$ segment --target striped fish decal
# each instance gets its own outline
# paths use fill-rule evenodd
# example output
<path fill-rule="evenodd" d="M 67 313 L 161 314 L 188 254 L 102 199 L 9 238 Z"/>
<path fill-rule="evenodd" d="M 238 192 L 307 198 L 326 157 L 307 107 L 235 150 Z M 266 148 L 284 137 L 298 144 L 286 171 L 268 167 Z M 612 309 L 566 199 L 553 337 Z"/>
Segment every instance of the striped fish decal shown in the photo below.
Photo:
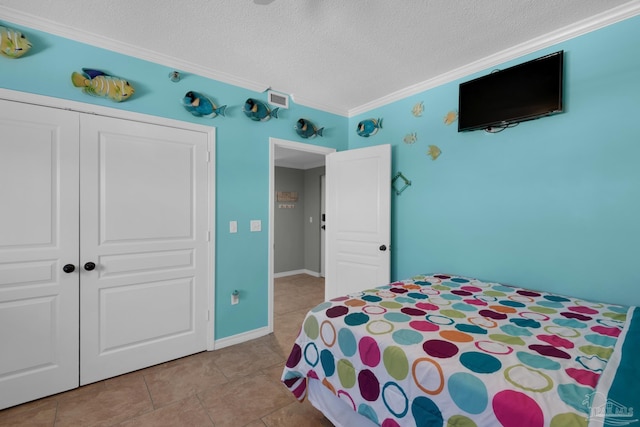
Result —
<path fill-rule="evenodd" d="M 89 95 L 100 97 L 107 97 L 116 102 L 121 102 L 127 100 L 134 94 L 135 90 L 126 80 L 109 75 L 99 70 L 83 68 L 83 73 L 73 72 L 71 77 L 74 87 L 81 87 L 83 92 Z"/>

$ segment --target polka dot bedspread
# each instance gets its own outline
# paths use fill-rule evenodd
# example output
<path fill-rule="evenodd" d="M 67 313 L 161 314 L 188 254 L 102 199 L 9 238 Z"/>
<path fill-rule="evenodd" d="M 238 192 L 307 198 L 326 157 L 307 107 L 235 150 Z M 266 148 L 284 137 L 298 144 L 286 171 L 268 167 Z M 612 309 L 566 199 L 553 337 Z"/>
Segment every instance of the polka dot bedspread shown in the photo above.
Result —
<path fill-rule="evenodd" d="M 383 427 L 406 426 L 503 426 L 507 427 L 540 426 L 585 426 L 595 418 L 604 421 L 604 413 L 612 407 L 604 386 L 601 377 L 617 368 L 606 369 L 613 359 L 620 364 L 619 354 L 634 307 L 593 302 L 458 276 L 437 274 L 421 276 L 324 302 L 307 314 L 284 369 L 282 381 L 300 401 L 307 395 L 307 377 L 317 379 L 336 396 L 356 411 Z M 634 420 L 632 408 L 623 405 L 624 394 L 617 403 Z M 626 420 L 615 415 L 607 420 Z"/>

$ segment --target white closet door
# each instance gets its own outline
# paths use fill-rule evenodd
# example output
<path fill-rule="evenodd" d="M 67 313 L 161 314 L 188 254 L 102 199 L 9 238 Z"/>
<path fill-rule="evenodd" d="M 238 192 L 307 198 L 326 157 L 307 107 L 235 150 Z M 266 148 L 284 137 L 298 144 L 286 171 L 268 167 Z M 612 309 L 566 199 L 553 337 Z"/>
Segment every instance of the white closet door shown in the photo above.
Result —
<path fill-rule="evenodd" d="M 81 115 L 80 175 L 81 215 L 81 350 L 80 384 L 85 384 L 205 350 L 208 300 L 208 167 L 207 138 L 204 133 L 97 116 Z M 95 269 L 89 271 L 86 263 L 95 263 Z"/>
<path fill-rule="evenodd" d="M 78 220 L 78 113 L 0 100 L 0 409 L 73 388 L 78 386 Z M 76 269 L 66 274 L 62 268 L 68 264 Z"/>

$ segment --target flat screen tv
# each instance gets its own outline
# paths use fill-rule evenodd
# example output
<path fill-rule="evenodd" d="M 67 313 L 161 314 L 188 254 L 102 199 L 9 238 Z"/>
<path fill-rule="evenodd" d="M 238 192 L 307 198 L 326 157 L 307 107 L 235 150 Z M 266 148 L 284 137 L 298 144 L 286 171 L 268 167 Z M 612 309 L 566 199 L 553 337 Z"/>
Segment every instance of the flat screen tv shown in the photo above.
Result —
<path fill-rule="evenodd" d="M 482 129 L 488 130 L 504 128 L 517 123 L 561 112 L 563 108 L 563 50 L 502 70 L 496 71 L 488 75 L 459 84 L 458 132 Z"/>

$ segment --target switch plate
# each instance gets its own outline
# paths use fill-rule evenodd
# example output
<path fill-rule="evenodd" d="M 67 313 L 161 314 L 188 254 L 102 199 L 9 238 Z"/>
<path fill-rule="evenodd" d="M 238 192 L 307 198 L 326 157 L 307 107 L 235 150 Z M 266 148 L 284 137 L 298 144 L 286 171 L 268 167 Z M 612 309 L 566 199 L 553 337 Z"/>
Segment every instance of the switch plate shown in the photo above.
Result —
<path fill-rule="evenodd" d="M 260 232 L 261 230 L 261 220 L 251 220 L 250 223 L 250 231 L 253 232 Z"/>
<path fill-rule="evenodd" d="M 229 232 L 232 233 L 237 233 L 237 221 L 230 221 L 229 226 Z"/>

